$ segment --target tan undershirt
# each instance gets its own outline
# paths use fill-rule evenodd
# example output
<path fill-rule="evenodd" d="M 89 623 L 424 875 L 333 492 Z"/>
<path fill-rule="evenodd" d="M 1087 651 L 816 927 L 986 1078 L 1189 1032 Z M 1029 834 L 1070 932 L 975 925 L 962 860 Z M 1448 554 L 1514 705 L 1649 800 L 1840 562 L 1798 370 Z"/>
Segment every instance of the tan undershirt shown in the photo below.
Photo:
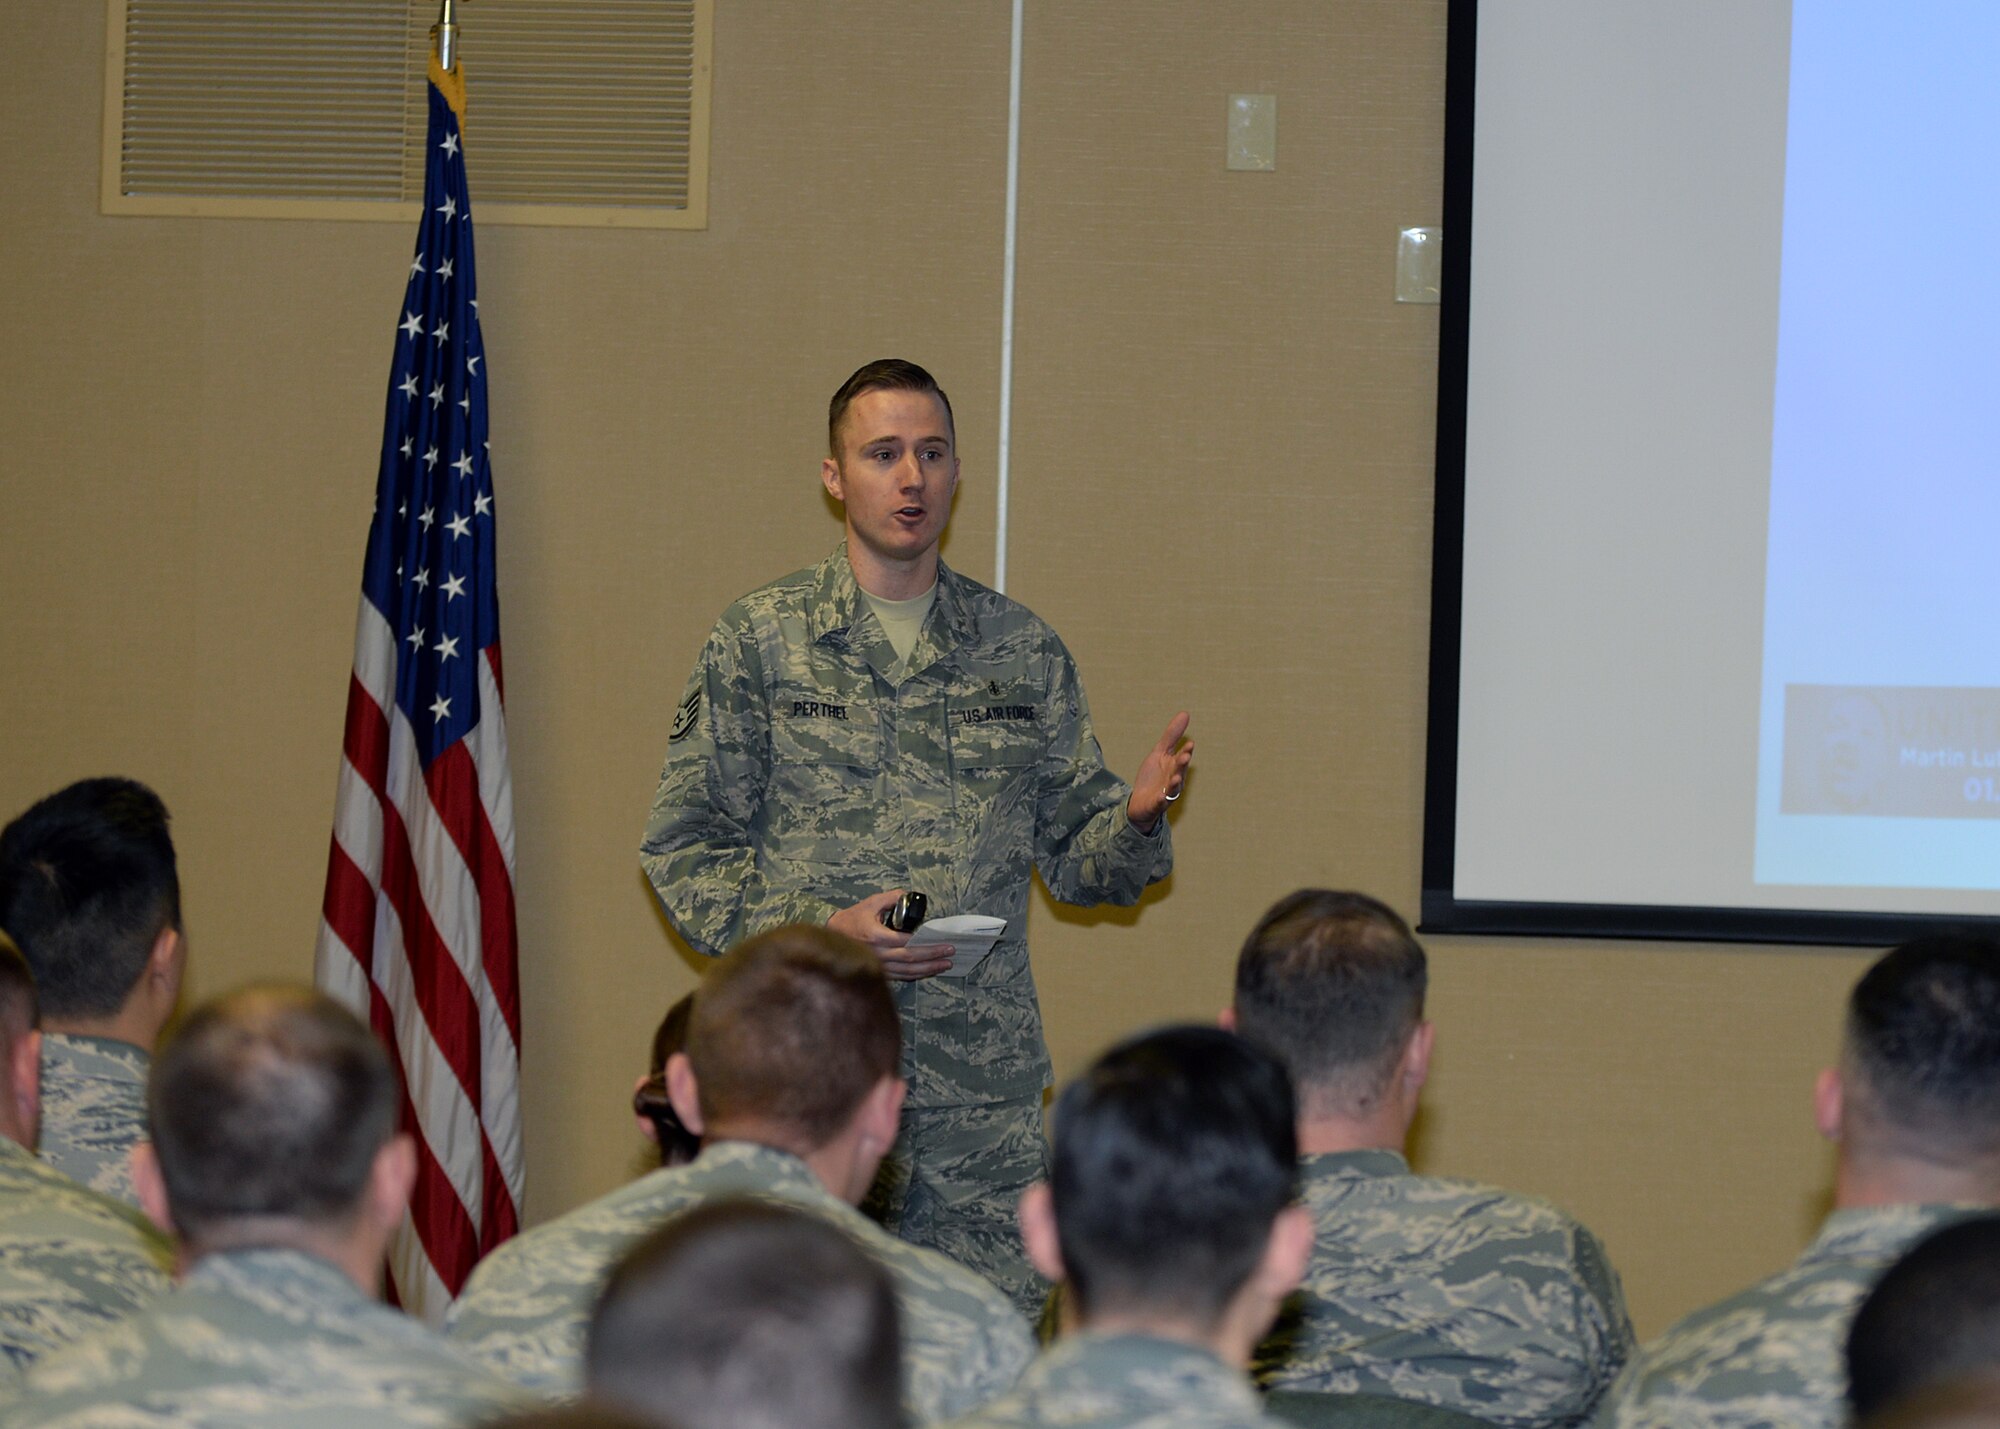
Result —
<path fill-rule="evenodd" d="M 900 601 L 883 599 L 862 589 L 861 594 L 881 625 L 899 661 L 892 675 L 899 682 L 906 672 L 909 658 L 917 643 L 924 622 L 935 600 L 937 587 L 935 583 L 920 596 Z"/>

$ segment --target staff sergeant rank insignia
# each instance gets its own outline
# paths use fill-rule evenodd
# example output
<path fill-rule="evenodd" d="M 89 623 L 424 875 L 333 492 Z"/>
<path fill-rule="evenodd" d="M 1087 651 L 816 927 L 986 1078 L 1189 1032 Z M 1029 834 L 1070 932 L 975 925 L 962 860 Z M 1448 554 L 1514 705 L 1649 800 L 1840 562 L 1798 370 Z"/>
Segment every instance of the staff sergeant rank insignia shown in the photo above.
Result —
<path fill-rule="evenodd" d="M 697 721 L 700 706 L 701 690 L 698 684 L 687 696 L 678 709 L 670 731 L 669 743 L 677 743 L 691 733 Z"/>

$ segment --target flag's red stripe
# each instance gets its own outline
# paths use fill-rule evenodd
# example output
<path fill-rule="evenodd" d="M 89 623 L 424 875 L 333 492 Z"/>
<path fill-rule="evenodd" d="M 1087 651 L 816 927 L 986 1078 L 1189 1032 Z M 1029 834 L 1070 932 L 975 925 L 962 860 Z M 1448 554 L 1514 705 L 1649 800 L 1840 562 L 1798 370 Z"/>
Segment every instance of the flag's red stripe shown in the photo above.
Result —
<path fill-rule="evenodd" d="M 501 643 L 497 637 L 484 651 L 491 663 L 496 689 L 498 690 L 503 708 L 505 703 L 505 686 L 501 654 Z"/>
<path fill-rule="evenodd" d="M 389 727 L 386 712 L 357 677 L 351 677 L 343 738 L 343 749 L 347 758 L 371 789 L 380 797 L 387 770 L 389 741 Z"/>
<path fill-rule="evenodd" d="M 477 1044 L 478 1014 L 477 1002 L 425 906 L 414 856 L 401 815 L 393 804 L 383 801 L 384 838 L 382 892 L 397 912 L 417 1004 L 436 1044 L 476 1110 L 480 1103 L 480 1080 Z"/>
<path fill-rule="evenodd" d="M 489 1141 L 482 1139 L 482 1177 L 484 1200 L 479 1246 L 482 1255 L 516 1234 L 519 1228 L 517 1208 L 508 1189 L 507 1182 Z"/>
<path fill-rule="evenodd" d="M 375 891 L 369 884 L 365 874 L 335 837 L 331 840 L 323 908 L 323 914 L 329 927 L 354 957 L 372 984 Z"/>
<path fill-rule="evenodd" d="M 425 774 L 432 805 L 464 860 L 478 890 L 481 961 L 489 987 L 517 1047 L 519 1040 L 519 1011 L 516 975 L 516 936 L 511 876 L 481 802 L 477 769 L 464 739 L 444 751 Z"/>
<path fill-rule="evenodd" d="M 462 1289 L 480 1253 L 473 1224 L 450 1178 L 438 1161 L 424 1135 L 414 1134 L 417 1172 L 410 1203 L 411 1218 L 428 1257 L 446 1288 L 455 1296 Z M 405 1126 L 419 1126 L 415 1110 L 405 1089 L 402 1102 Z"/>

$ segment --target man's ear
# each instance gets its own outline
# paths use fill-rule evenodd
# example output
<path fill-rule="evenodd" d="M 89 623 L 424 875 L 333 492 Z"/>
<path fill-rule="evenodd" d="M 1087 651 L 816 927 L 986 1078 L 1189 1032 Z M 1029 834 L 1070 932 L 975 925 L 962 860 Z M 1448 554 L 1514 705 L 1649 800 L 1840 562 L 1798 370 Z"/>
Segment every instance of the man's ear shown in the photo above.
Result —
<path fill-rule="evenodd" d="M 1060 1282 L 1067 1277 L 1061 1256 L 1051 1190 L 1048 1182 L 1037 1182 L 1023 1192 L 1017 1209 L 1022 1240 L 1030 1262 L 1041 1275 L 1053 1282 Z"/>
<path fill-rule="evenodd" d="M 128 1154 L 131 1175 L 141 1208 L 150 1219 L 163 1230 L 172 1234 L 174 1227 L 163 1177 L 153 1145 L 148 1140 L 135 1143 Z"/>
<path fill-rule="evenodd" d="M 1218 1014 L 1217 1025 L 1224 1030 L 1233 1033 L 1238 1031 L 1238 1021 L 1235 1009 L 1232 1005 L 1223 1007 Z"/>
<path fill-rule="evenodd" d="M 824 487 L 835 501 L 845 503 L 844 488 L 838 460 L 830 456 L 823 459 L 821 474 Z"/>
<path fill-rule="evenodd" d="M 1829 1141 L 1839 1141 L 1843 1122 L 1845 1097 L 1844 1083 L 1837 1067 L 1827 1067 L 1817 1075 L 1814 1090 L 1814 1107 L 1815 1123 L 1821 1135 Z"/>
<path fill-rule="evenodd" d="M 1435 1026 L 1432 1022 L 1423 1019 L 1414 1029 L 1406 1046 L 1399 1073 L 1411 1091 L 1420 1090 L 1427 1082 L 1434 1041 Z"/>
<path fill-rule="evenodd" d="M 399 1224 L 410 1199 L 416 1177 L 417 1161 L 414 1141 L 408 1133 L 398 1133 L 378 1150 L 371 1168 L 367 1194 L 371 1219 L 377 1227 L 391 1232 Z"/>
<path fill-rule="evenodd" d="M 1282 1300 L 1297 1288 L 1303 1277 L 1312 1252 L 1315 1228 L 1311 1212 L 1303 1206 L 1293 1205 L 1281 1210 L 1274 1220 L 1264 1253 L 1254 1274 L 1259 1291 L 1274 1302 Z"/>
<path fill-rule="evenodd" d="M 900 1116 L 907 1092 L 907 1084 L 896 1075 L 890 1074 L 881 1078 L 866 1096 L 859 1111 L 858 1124 L 866 1154 L 879 1157 L 886 1155 L 895 1142 L 900 1129 Z"/>
<path fill-rule="evenodd" d="M 701 1115 L 698 1085 L 691 1063 L 685 1053 L 670 1054 L 664 1069 L 668 1096 L 683 1126 L 694 1136 L 701 1137 L 706 1133 L 705 1124 Z"/>
<path fill-rule="evenodd" d="M 8 1069 L 11 1084 L 12 1110 L 24 1139 L 22 1144 L 31 1152 L 35 1150 L 39 1135 L 42 1034 L 39 1029 L 30 1029 L 14 1040 L 10 1053 Z"/>

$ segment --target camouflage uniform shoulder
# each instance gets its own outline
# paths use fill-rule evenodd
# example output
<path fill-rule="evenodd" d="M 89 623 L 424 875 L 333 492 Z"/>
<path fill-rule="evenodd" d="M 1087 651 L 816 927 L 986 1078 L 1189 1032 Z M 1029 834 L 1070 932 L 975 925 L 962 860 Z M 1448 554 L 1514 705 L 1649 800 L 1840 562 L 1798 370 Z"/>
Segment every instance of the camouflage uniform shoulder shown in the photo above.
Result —
<path fill-rule="evenodd" d="M 146 1138 L 145 1088 L 152 1058 L 144 1049 L 116 1039 L 49 1033 L 43 1037 L 42 1062 L 40 1156 L 63 1173 L 93 1189 L 136 1206 L 137 1197 L 128 1160 L 133 1146 Z"/>
<path fill-rule="evenodd" d="M 1791 1266 L 1719 1302 L 1692 1313 L 1642 1349 L 1608 1397 L 1597 1422 L 1629 1429 L 1639 1426 L 1711 1426 L 1720 1429 L 1767 1424 L 1832 1429 L 1844 1423 L 1844 1339 L 1855 1308 L 1879 1275 L 1910 1245 L 1936 1228 L 1977 1211 L 1967 1207 L 1901 1205 L 1835 1211 L 1813 1243 Z"/>
<path fill-rule="evenodd" d="M 1105 1335 L 1083 1332 L 1062 1339 L 1034 1363 L 1013 1390 L 960 1423 L 958 1429 L 1208 1429 L 1261 1429 L 1272 1424 L 1248 1378 L 1203 1348 L 1141 1334 Z"/>

